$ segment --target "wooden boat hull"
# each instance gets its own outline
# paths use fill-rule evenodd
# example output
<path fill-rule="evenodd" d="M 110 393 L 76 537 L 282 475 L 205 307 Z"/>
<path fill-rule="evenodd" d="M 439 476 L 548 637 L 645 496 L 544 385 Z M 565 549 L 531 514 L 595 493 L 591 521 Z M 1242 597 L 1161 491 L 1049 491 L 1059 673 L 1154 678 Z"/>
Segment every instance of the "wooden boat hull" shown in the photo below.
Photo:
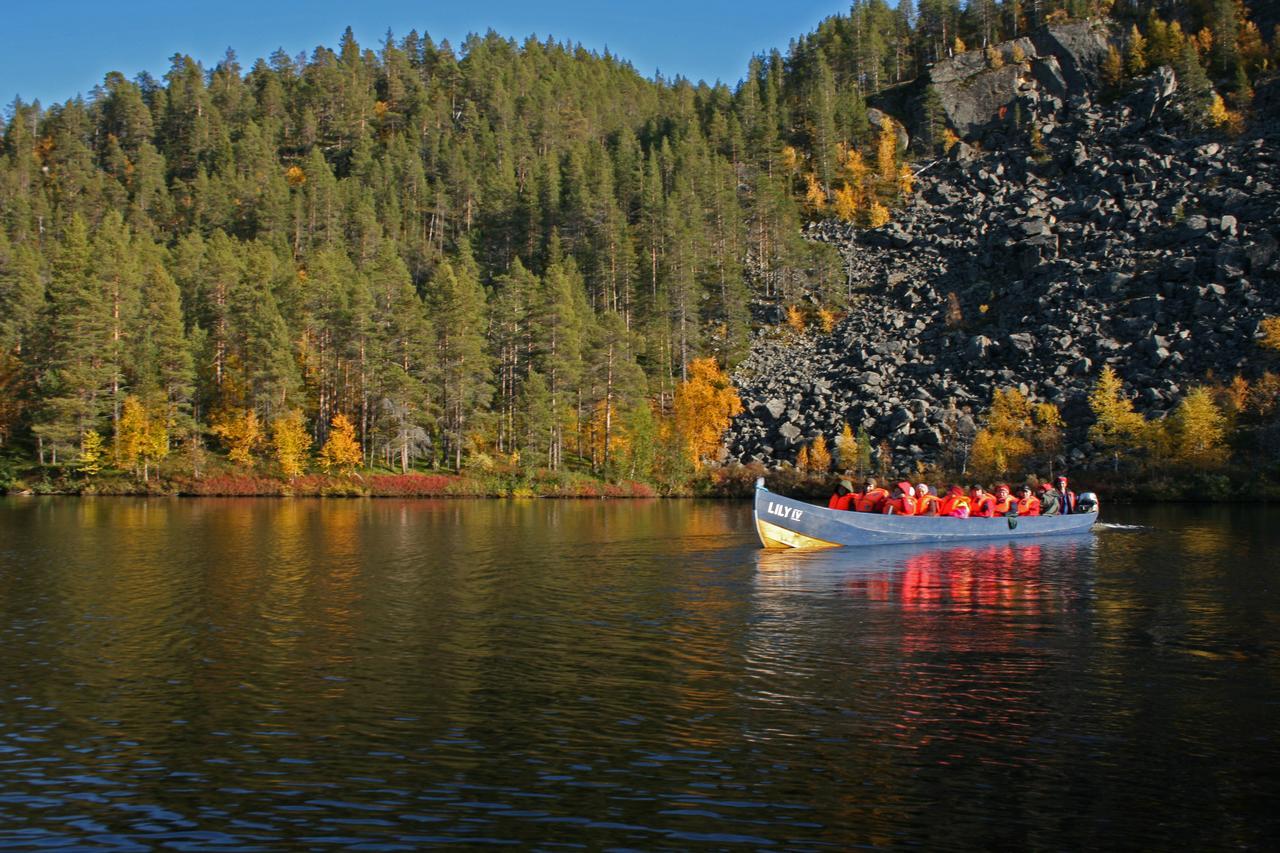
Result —
<path fill-rule="evenodd" d="M 873 514 L 834 510 L 777 495 L 767 490 L 760 480 L 755 491 L 754 518 L 757 532 L 764 548 L 827 548 L 939 542 L 961 542 L 996 539 L 1020 539 L 1051 535 L 1078 534 L 1090 530 L 1098 517 L 1097 511 L 1063 516 L 1042 516 L 975 518 L 924 517 Z"/>

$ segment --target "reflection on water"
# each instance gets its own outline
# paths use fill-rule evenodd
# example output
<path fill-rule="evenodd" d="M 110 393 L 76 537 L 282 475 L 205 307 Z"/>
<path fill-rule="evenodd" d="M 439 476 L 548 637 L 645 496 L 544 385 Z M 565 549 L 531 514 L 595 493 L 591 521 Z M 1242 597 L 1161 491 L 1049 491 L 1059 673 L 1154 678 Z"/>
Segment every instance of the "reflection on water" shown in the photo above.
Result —
<path fill-rule="evenodd" d="M 1091 535 L 960 547 L 896 546 L 858 551 L 766 552 L 756 548 L 748 505 L 686 502 L 115 500 L 8 500 L 0 513 L 0 846 L 408 848 L 484 841 L 614 847 L 777 845 L 789 848 L 874 846 L 977 847 L 1258 847 L 1275 834 L 1277 659 L 1280 607 L 1269 554 L 1280 542 L 1274 510 L 1108 510 L 1109 527 Z"/>

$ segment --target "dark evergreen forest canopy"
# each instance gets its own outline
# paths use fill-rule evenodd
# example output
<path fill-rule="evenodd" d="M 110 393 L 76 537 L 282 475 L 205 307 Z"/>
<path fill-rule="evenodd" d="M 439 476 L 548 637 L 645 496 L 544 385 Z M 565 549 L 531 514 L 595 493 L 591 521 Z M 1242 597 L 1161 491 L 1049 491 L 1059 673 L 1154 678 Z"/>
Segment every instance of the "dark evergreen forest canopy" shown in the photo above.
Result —
<path fill-rule="evenodd" d="M 211 69 L 178 54 L 162 78 L 108 74 L 88 97 L 45 108 L 16 101 L 4 116 L 0 174 L 0 441 L 48 464 L 93 463 L 99 437 L 115 449 L 115 463 L 131 468 L 216 436 L 224 449 L 251 448 L 300 413 L 310 439 L 321 445 L 339 416 L 353 424 L 364 463 L 460 465 L 473 454 L 503 455 L 554 468 L 573 458 L 613 476 L 644 476 L 651 459 L 623 446 L 657 440 L 674 391 L 699 356 L 731 365 L 749 349 L 754 306 L 792 304 L 803 294 L 824 305 L 839 305 L 843 284 L 835 254 L 801 239 L 801 219 L 815 214 L 813 183 L 825 197 L 850 150 L 881 154 L 864 97 L 915 75 L 938 57 L 1026 32 L 1048 18 L 1105 13 L 1112 3 L 1042 0 L 920 0 L 919 4 L 856 0 L 849 14 L 833 17 L 788 47 L 753 59 L 738 87 L 645 78 L 623 60 L 562 43 L 472 35 L 458 49 L 415 32 L 370 50 L 346 32 L 337 46 L 294 59 L 280 52 L 244 67 L 231 51 Z M 1217 22 L 1226 0 L 1177 3 L 1128 0 L 1109 10 L 1126 26 L 1155 12 L 1183 19 L 1188 33 Z M 873 193 L 888 206 L 900 191 L 889 173 Z M 899 170 L 905 153 L 894 149 L 889 166 Z"/>

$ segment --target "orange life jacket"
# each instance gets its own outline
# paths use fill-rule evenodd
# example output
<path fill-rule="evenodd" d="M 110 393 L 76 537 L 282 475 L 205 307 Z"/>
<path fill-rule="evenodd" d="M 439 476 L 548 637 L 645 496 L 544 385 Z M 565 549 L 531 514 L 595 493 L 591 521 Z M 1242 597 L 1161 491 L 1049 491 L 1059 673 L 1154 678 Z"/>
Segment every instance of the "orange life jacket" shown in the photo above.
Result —
<path fill-rule="evenodd" d="M 994 497 L 989 494 L 984 494 L 980 497 L 975 497 L 972 499 L 970 516 L 978 517 L 990 517 L 994 516 L 995 501 Z"/>
<path fill-rule="evenodd" d="M 1017 501 L 1018 509 L 1019 516 L 1040 516 L 1040 502 L 1038 498 L 1033 495 Z"/>
<path fill-rule="evenodd" d="M 881 514 L 888 514 L 891 507 L 894 514 L 911 516 L 916 514 L 916 500 L 909 496 L 905 495 L 901 498 L 897 499 L 891 499 L 885 502 L 881 510 Z"/>
<path fill-rule="evenodd" d="M 970 503 L 968 498 L 962 495 L 950 495 L 941 501 L 939 508 L 939 515 L 946 516 L 950 516 L 958 509 L 963 508 L 968 513 L 970 507 Z"/>
<path fill-rule="evenodd" d="M 829 498 L 828 508 L 836 510 L 849 510 L 854 499 L 855 495 L 851 493 L 843 495 L 834 494 Z"/>
<path fill-rule="evenodd" d="M 872 513 L 879 513 L 883 505 L 888 498 L 888 492 L 882 488 L 876 487 L 865 492 L 854 496 L 856 511 Z"/>
<path fill-rule="evenodd" d="M 996 499 L 994 505 L 994 513 L 997 515 L 1007 515 L 1012 507 L 1017 506 L 1018 501 L 1010 495 L 1003 500 Z"/>
<path fill-rule="evenodd" d="M 917 506 L 916 515 L 926 516 L 935 516 L 940 514 L 939 508 L 940 502 L 937 496 L 930 494 L 917 499 Z"/>

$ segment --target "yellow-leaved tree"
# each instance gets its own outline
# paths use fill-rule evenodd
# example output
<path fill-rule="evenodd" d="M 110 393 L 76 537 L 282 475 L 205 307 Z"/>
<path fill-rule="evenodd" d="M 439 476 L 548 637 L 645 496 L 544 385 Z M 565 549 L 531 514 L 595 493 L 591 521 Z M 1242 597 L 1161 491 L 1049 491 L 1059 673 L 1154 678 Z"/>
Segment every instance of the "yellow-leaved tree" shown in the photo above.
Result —
<path fill-rule="evenodd" d="M 306 429 L 301 410 L 294 410 L 272 420 L 271 435 L 272 450 L 283 475 L 291 479 L 301 475 L 305 469 L 312 440 Z"/>
<path fill-rule="evenodd" d="M 320 462 L 326 472 L 336 469 L 343 474 L 351 474 L 361 463 L 363 458 L 360 446 L 356 438 L 355 427 L 345 414 L 336 414 L 332 420 L 329 436 L 319 453 Z"/>
<path fill-rule="evenodd" d="M 1111 367 L 1107 365 L 1103 369 L 1095 386 L 1089 395 L 1089 404 L 1096 421 L 1090 428 L 1088 434 L 1090 440 L 1113 453 L 1113 469 L 1118 470 L 1121 453 L 1130 452 L 1142 445 L 1148 426 L 1145 418 L 1133 410 L 1132 402 L 1124 396 L 1122 382 Z"/>
<path fill-rule="evenodd" d="M 254 453 L 264 440 L 264 433 L 260 422 L 255 412 L 251 409 L 230 408 L 224 411 L 216 418 L 212 427 L 212 431 L 228 449 L 228 460 L 239 465 L 250 467 L 254 464 Z"/>
<path fill-rule="evenodd" d="M 712 356 L 692 360 L 688 367 L 688 379 L 680 384 L 676 390 L 674 402 L 675 425 L 694 464 L 701 467 L 704 459 L 714 458 L 721 443 L 721 439 L 732 418 L 743 411 L 741 401 L 729 378 Z"/>
<path fill-rule="evenodd" d="M 786 323 L 792 330 L 798 333 L 804 333 L 807 324 L 804 313 L 798 306 L 792 305 L 787 307 L 786 314 Z"/>
<path fill-rule="evenodd" d="M 144 482 L 149 480 L 150 466 L 166 457 L 169 450 L 167 408 L 163 405 L 154 407 L 150 412 L 136 396 L 130 395 L 124 399 L 115 434 L 114 451 L 117 465 L 123 469 L 130 469 L 143 477 Z"/>
<path fill-rule="evenodd" d="M 819 434 L 809 447 L 808 460 L 808 470 L 813 473 L 825 474 L 830 470 L 832 458 L 824 435 Z"/>
<path fill-rule="evenodd" d="M 1059 453 L 1062 445 L 1062 435 L 1065 423 L 1057 406 L 1050 403 L 1038 403 L 1032 409 L 1032 418 L 1034 423 L 1032 441 L 1036 455 L 1044 459 L 1049 465 L 1051 475 L 1053 458 Z"/>
<path fill-rule="evenodd" d="M 88 477 L 94 476 L 101 472 L 103 459 L 105 455 L 104 441 L 101 436 L 96 430 L 91 429 L 82 434 L 80 452 L 77 464 L 80 471 Z"/>
<path fill-rule="evenodd" d="M 1205 469 L 1218 467 L 1226 461 L 1229 451 L 1224 441 L 1227 430 L 1226 419 L 1215 403 L 1209 389 L 1202 387 L 1195 387 L 1183 398 L 1172 417 L 1172 431 L 1175 457 L 1178 461 L 1194 467 Z"/>
<path fill-rule="evenodd" d="M 819 214 L 825 210 L 827 202 L 825 193 L 815 174 L 809 172 L 805 177 L 806 184 L 805 203 L 808 210 L 814 214 Z"/>
<path fill-rule="evenodd" d="M 849 423 L 844 422 L 840 436 L 836 440 L 836 453 L 840 467 L 846 470 L 852 469 L 857 465 L 858 455 L 858 442 Z"/>
<path fill-rule="evenodd" d="M 1020 468 L 1033 449 L 1029 436 L 1034 428 L 1032 408 L 1028 400 L 1015 388 L 995 390 L 985 426 L 975 435 L 972 451 L 971 462 L 976 469 L 994 476 L 1001 476 L 1013 470 Z"/>
<path fill-rule="evenodd" d="M 896 185 L 898 174 L 898 140 L 897 133 L 892 120 L 885 116 L 881 123 L 877 140 L 877 148 L 876 155 L 878 176 L 884 187 L 892 187 Z"/>
<path fill-rule="evenodd" d="M 868 226 L 872 228 L 878 228 L 888 223 L 890 219 L 890 214 L 888 208 L 876 201 L 872 201 L 867 217 Z"/>
<path fill-rule="evenodd" d="M 836 215 L 845 222 L 855 222 L 859 212 L 859 197 L 857 192 L 852 186 L 846 185 L 837 188 L 833 194 L 833 204 Z"/>
<path fill-rule="evenodd" d="M 1276 350 L 1280 350 L 1280 317 L 1267 317 L 1260 322 L 1260 329 L 1262 336 L 1260 343 L 1263 347 Z"/>
<path fill-rule="evenodd" d="M 133 469 L 139 464 L 146 441 L 147 424 L 145 411 L 137 396 L 129 395 L 124 398 L 120 415 L 117 421 L 114 439 L 114 453 L 117 466 L 123 469 Z"/>
<path fill-rule="evenodd" d="M 905 198 L 911 195 L 914 189 L 915 181 L 915 175 L 910 166 L 904 163 L 899 168 L 897 176 L 897 190 L 900 197 Z"/>
<path fill-rule="evenodd" d="M 856 207 L 862 207 L 866 194 L 869 169 L 862 154 L 858 149 L 850 147 L 846 150 L 840 165 L 840 175 L 845 182 L 845 188 L 851 192 Z"/>

